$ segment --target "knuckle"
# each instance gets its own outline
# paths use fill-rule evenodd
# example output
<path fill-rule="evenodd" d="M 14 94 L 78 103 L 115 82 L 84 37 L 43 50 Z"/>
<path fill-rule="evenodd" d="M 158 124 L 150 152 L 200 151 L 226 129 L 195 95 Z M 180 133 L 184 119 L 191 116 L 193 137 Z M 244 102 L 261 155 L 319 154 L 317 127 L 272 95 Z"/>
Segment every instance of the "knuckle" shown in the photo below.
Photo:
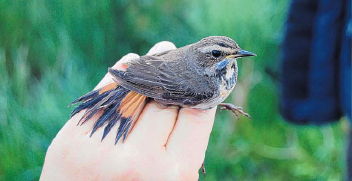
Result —
<path fill-rule="evenodd" d="M 158 46 L 167 48 L 172 49 L 176 49 L 176 47 L 172 42 L 168 41 L 160 41 L 162 42 L 158 42 L 156 45 Z"/>
<path fill-rule="evenodd" d="M 131 58 L 135 57 L 139 57 L 139 55 L 135 53 L 127 53 L 129 54 L 125 55 L 125 57 L 133 57 Z"/>

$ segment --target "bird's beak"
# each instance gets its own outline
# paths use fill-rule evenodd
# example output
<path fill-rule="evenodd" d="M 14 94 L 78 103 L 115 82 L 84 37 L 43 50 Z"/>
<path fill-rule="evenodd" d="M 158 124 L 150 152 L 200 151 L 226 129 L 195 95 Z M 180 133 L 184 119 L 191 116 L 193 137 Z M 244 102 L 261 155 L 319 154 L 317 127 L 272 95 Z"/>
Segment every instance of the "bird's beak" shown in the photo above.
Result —
<path fill-rule="evenodd" d="M 253 53 L 245 50 L 240 50 L 240 52 L 239 50 L 235 56 L 236 58 L 240 57 L 255 56 L 257 55 Z"/>
<path fill-rule="evenodd" d="M 227 56 L 227 58 L 238 58 L 251 56 L 255 56 L 257 55 L 253 53 L 245 50 L 241 50 L 237 52 L 235 53 L 237 54 Z"/>

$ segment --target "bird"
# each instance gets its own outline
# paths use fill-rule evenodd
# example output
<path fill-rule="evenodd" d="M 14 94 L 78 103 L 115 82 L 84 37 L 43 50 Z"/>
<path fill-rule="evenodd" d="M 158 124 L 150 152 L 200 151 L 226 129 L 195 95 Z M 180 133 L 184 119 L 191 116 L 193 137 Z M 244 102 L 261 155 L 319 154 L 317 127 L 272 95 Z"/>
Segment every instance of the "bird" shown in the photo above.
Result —
<path fill-rule="evenodd" d="M 152 55 L 146 55 L 122 64 L 125 69 L 121 70 L 110 68 L 107 70 L 113 77 L 114 81 L 100 88 L 89 92 L 73 101 L 72 104 L 78 104 L 71 113 L 70 118 L 83 110 L 86 110 L 78 122 L 78 125 L 82 125 L 99 112 L 102 112 L 95 122 L 90 134 L 91 137 L 99 128 L 104 128 L 103 134 L 100 140 L 103 140 L 119 121 L 119 126 L 116 126 L 117 132 L 115 139 L 115 145 L 121 139 L 125 141 L 132 128 L 136 124 L 138 117 L 143 109 L 147 102 L 153 100 L 165 106 L 173 105 L 177 106 L 204 110 L 219 106 L 223 109 L 231 110 L 236 115 L 240 114 L 249 116 L 242 108 L 229 103 L 222 103 L 229 95 L 236 85 L 238 74 L 237 58 L 256 56 L 254 53 L 241 49 L 237 43 L 231 38 L 224 36 L 210 36 L 202 39 L 197 42 L 176 49 L 163 52 Z"/>

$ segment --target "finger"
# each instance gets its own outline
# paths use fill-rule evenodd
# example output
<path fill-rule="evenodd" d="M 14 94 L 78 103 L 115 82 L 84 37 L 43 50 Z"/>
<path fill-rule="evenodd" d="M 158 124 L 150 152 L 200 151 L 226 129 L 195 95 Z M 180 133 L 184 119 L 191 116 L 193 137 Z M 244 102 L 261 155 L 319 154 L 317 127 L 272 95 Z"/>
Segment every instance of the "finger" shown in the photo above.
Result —
<path fill-rule="evenodd" d="M 166 147 L 167 152 L 173 153 L 180 161 L 188 165 L 196 168 L 200 167 L 204 160 L 206 150 L 208 143 L 209 138 L 212 128 L 216 111 L 216 107 L 209 110 L 201 110 L 186 108 L 182 108 L 179 112 L 178 118 L 175 125 L 174 129 L 171 134 Z"/>
<path fill-rule="evenodd" d="M 139 57 L 139 55 L 133 53 L 129 53 L 123 57 L 117 62 L 115 64 L 112 68 L 121 70 L 125 69 L 125 63 L 126 63 L 135 59 L 138 59 Z M 111 74 L 107 73 L 104 77 L 98 84 L 94 89 L 96 89 L 100 88 L 109 83 L 113 82 L 113 78 Z"/>
<path fill-rule="evenodd" d="M 141 146 L 145 146 L 145 148 L 151 147 L 153 148 L 158 147 L 162 147 L 165 145 L 169 135 L 175 123 L 177 114 L 178 108 L 171 108 L 158 106 L 156 102 L 152 102 L 147 104 L 129 136 L 128 141 L 129 143 L 134 144 Z M 167 41 L 163 41 L 156 44 L 148 51 L 147 55 L 155 54 L 174 49 L 177 47 L 172 43 Z"/>
<path fill-rule="evenodd" d="M 171 50 L 176 49 L 176 47 L 172 42 L 166 41 L 162 41 L 156 44 L 148 51 L 147 55 L 151 55 Z"/>
<path fill-rule="evenodd" d="M 178 107 L 175 106 L 171 107 L 163 107 L 154 101 L 147 104 L 132 131 L 127 139 L 126 143 L 135 145 L 142 148 L 164 148 L 164 147 L 176 121 L 178 112 Z"/>

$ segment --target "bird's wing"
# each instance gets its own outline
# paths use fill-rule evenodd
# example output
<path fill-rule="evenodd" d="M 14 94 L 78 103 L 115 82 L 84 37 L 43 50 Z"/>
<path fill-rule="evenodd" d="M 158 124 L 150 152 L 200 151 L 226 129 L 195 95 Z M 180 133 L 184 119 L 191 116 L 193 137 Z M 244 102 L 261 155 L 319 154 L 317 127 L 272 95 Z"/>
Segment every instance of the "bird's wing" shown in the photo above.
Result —
<path fill-rule="evenodd" d="M 169 61 L 161 59 L 159 56 L 143 56 L 138 59 L 128 64 L 128 68 L 124 71 L 112 69 L 108 70 L 117 80 L 120 84 L 126 88 L 168 104 L 189 105 L 197 105 L 203 101 L 213 97 L 217 90 L 213 82 L 193 70 L 191 66 L 183 65 L 181 64 L 185 62 L 175 61 Z"/>

